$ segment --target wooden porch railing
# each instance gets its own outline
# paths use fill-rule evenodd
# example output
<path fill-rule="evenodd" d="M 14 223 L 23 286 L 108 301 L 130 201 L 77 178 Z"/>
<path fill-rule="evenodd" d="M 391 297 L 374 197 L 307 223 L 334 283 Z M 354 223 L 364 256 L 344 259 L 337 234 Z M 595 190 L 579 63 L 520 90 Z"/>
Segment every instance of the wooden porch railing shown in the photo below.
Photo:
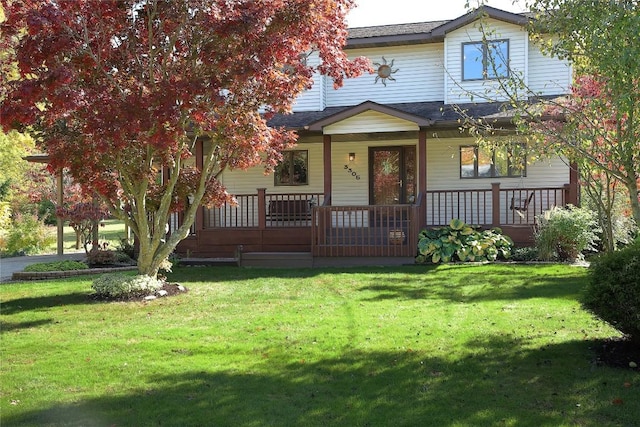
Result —
<path fill-rule="evenodd" d="M 416 255 L 417 240 L 420 224 L 420 204 L 414 205 L 366 206 L 321 206 L 313 208 L 312 241 L 312 252 L 314 257 L 412 257 Z"/>
<path fill-rule="evenodd" d="M 536 217 L 553 206 L 563 206 L 573 201 L 576 190 L 567 185 L 563 187 L 502 189 L 496 182 L 490 189 L 432 191 L 420 193 L 415 205 L 368 206 L 331 206 L 329 194 L 326 198 L 322 193 L 268 194 L 262 188 L 255 194 L 236 195 L 237 204 L 202 210 L 204 214 L 198 226 L 192 229 L 193 239 L 183 245 L 194 253 L 227 253 L 241 245 L 248 251 L 311 251 L 315 257 L 414 257 L 416 249 L 418 232 L 423 228 L 447 225 L 455 217 L 470 224 L 488 227 L 495 226 L 503 227 L 523 242 L 527 241 Z M 182 218 L 177 214 L 171 217 L 170 228 L 175 229 Z"/>
<path fill-rule="evenodd" d="M 563 206 L 567 204 L 569 199 L 570 189 L 568 185 L 562 187 L 501 189 L 499 183 L 494 183 L 490 189 L 427 191 L 425 199 L 426 213 L 426 225 L 430 227 L 447 225 L 454 218 L 463 220 L 469 224 L 487 226 L 522 225 L 534 225 L 535 217 L 554 206 Z"/>
<path fill-rule="evenodd" d="M 287 193 L 267 194 L 265 189 L 258 189 L 257 194 L 244 194 L 236 195 L 236 205 L 226 204 L 218 208 L 205 209 L 203 225 L 204 229 L 223 228 L 255 228 L 259 229 L 274 228 L 307 227 L 311 226 L 311 207 L 324 203 L 324 193 L 299 193 L 291 194 Z"/>

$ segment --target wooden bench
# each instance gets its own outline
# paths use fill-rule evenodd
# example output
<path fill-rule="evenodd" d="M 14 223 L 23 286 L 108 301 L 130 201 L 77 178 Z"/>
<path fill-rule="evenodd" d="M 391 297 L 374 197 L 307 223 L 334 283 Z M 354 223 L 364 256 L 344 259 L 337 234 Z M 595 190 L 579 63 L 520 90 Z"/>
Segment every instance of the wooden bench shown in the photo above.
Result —
<path fill-rule="evenodd" d="M 282 221 L 309 220 L 311 217 L 311 204 L 309 200 L 301 200 L 273 200 L 269 201 L 267 218 L 271 220 Z"/>

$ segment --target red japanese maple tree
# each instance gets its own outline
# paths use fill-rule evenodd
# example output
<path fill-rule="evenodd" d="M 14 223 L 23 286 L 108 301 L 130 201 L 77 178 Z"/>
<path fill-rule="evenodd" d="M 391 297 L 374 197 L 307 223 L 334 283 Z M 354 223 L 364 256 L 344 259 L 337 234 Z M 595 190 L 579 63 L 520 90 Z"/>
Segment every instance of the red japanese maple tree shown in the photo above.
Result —
<path fill-rule="evenodd" d="M 295 142 L 296 135 L 286 130 L 270 128 L 266 122 L 273 114 L 289 112 L 296 96 L 311 86 L 314 71 L 331 77 L 335 85 L 370 68 L 364 57 L 350 62 L 342 48 L 346 41 L 345 15 L 355 3 L 345 0 L 2 0 L 7 20 L 1 24 L 1 46 L 14 52 L 21 79 L 3 83 L 5 97 L 0 107 L 0 124 L 6 128 L 31 126 L 50 158 L 50 169 L 67 168 L 77 182 L 101 196 L 113 214 L 127 223 L 136 235 L 140 246 L 139 273 L 156 277 L 159 265 L 188 234 L 199 205 L 216 206 L 232 199 L 217 178 L 225 168 L 246 168 L 262 164 L 269 170 L 279 162 L 281 150 Z M 170 213 L 184 209 L 184 223 L 167 237 L 164 232 Z M 194 159 L 196 143 L 204 138 L 211 141 L 201 160 Z M 306 60 L 310 52 L 318 52 L 320 65 L 313 68 Z"/>

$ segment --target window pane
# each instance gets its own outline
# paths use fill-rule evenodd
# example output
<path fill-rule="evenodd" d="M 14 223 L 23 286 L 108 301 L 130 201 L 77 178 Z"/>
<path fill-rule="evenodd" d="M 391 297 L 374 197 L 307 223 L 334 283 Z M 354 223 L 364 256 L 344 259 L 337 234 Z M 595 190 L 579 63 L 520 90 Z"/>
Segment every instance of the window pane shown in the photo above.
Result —
<path fill-rule="evenodd" d="M 483 79 L 483 47 L 482 43 L 466 43 L 462 45 L 463 53 L 463 80 Z"/>
<path fill-rule="evenodd" d="M 498 177 L 509 176 L 509 163 L 507 155 L 507 150 L 503 148 L 501 149 L 497 149 L 495 153 L 494 160 L 494 176 Z"/>
<path fill-rule="evenodd" d="M 523 144 L 515 144 L 509 151 L 509 176 L 526 176 L 526 146 Z"/>
<path fill-rule="evenodd" d="M 477 160 L 478 166 L 478 177 L 492 177 L 492 170 L 491 168 L 493 159 L 491 153 L 486 151 L 479 148 L 478 151 L 478 156 Z"/>
<path fill-rule="evenodd" d="M 292 184 L 296 185 L 307 184 L 307 178 L 308 174 L 307 169 L 307 151 L 296 151 L 292 152 L 293 162 L 293 167 Z"/>
<path fill-rule="evenodd" d="M 304 185 L 308 184 L 308 152 L 304 150 L 302 151 L 291 151 L 283 152 L 283 161 L 275 168 L 274 177 L 275 185 Z"/>
<path fill-rule="evenodd" d="M 475 147 L 460 147 L 460 162 L 461 166 L 460 175 L 461 178 L 473 178 L 475 175 L 474 165 L 475 163 Z"/>
<path fill-rule="evenodd" d="M 283 155 L 283 159 L 281 163 L 276 167 L 275 174 L 275 185 L 289 185 L 291 181 L 290 171 L 291 167 L 291 153 L 285 152 Z"/>
<path fill-rule="evenodd" d="M 487 57 L 487 77 L 490 78 L 504 77 L 508 76 L 508 54 L 509 48 L 508 41 L 504 40 L 505 41 L 493 41 L 489 43 L 488 50 L 489 59 Z"/>

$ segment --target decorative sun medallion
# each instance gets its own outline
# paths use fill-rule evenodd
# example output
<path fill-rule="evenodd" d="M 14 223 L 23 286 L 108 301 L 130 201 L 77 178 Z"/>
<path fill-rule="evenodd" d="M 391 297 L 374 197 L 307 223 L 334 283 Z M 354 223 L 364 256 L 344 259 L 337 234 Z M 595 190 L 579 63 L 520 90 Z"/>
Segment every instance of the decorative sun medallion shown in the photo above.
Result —
<path fill-rule="evenodd" d="M 393 69 L 394 60 L 391 60 L 391 64 L 388 64 L 386 59 L 383 55 L 382 59 L 383 63 L 372 63 L 379 68 L 377 70 L 377 75 L 376 75 L 374 84 L 376 84 L 380 79 L 383 84 L 386 88 L 386 81 L 388 80 L 395 81 L 395 77 L 394 79 L 391 74 L 395 74 L 400 69 Z"/>

